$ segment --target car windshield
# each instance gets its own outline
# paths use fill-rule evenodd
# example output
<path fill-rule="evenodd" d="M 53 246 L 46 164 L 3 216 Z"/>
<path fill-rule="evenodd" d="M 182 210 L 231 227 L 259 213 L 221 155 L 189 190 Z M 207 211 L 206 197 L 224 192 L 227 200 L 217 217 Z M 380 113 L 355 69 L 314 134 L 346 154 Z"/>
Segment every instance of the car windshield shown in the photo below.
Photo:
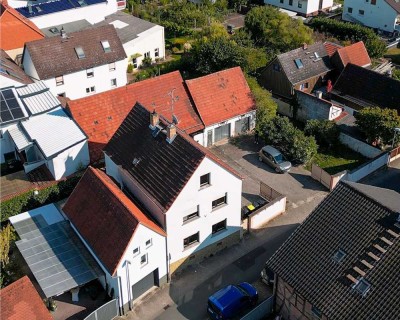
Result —
<path fill-rule="evenodd" d="M 281 154 L 279 154 L 274 157 L 275 160 L 278 164 L 283 162 L 284 160 L 283 155 Z"/>

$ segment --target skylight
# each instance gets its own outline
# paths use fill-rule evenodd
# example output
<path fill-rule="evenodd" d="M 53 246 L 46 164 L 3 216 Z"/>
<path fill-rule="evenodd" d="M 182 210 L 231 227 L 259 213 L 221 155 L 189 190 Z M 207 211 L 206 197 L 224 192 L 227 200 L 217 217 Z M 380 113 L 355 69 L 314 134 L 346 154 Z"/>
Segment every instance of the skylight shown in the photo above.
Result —
<path fill-rule="evenodd" d="M 54 34 L 58 34 L 60 32 L 57 27 L 53 27 L 49 29 L 50 32 Z"/>
<path fill-rule="evenodd" d="M 320 58 L 319 54 L 316 52 L 314 52 L 314 57 L 318 59 L 319 58 Z"/>
<path fill-rule="evenodd" d="M 346 253 L 341 249 L 340 249 L 334 254 L 333 259 L 333 260 L 339 263 L 343 260 L 346 255 Z"/>
<path fill-rule="evenodd" d="M 39 13 L 43 11 L 39 6 L 36 6 L 35 8 L 37 11 Z"/>
<path fill-rule="evenodd" d="M 368 291 L 369 291 L 371 286 L 365 279 L 361 278 L 355 285 L 354 289 L 359 292 L 362 296 L 365 296 Z"/>
<path fill-rule="evenodd" d="M 102 46 L 104 50 L 104 52 L 111 52 L 110 44 L 109 44 L 108 40 L 104 40 L 102 41 L 101 42 Z"/>
<path fill-rule="evenodd" d="M 294 61 L 296 65 L 297 68 L 300 69 L 304 67 L 304 66 L 301 59 L 297 58 L 299 59 L 295 59 Z"/>
<path fill-rule="evenodd" d="M 85 58 L 85 54 L 82 47 L 80 45 L 79 47 L 75 47 L 75 51 L 79 59 L 81 59 Z"/>
<path fill-rule="evenodd" d="M 82 7 L 87 6 L 87 4 L 85 0 L 78 0 L 78 4 Z"/>

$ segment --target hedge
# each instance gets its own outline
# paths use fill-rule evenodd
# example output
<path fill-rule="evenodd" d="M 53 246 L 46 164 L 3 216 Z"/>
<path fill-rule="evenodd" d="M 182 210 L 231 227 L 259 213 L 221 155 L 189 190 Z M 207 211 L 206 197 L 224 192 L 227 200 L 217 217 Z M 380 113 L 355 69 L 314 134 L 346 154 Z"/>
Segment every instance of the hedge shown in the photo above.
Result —
<path fill-rule="evenodd" d="M 11 217 L 20 213 L 34 209 L 44 205 L 62 200 L 66 198 L 70 195 L 77 184 L 82 174 L 77 174 L 65 180 L 63 180 L 55 184 L 40 190 L 39 191 L 38 195 L 35 196 L 32 190 L 28 192 L 19 195 L 13 198 L 4 201 L 0 203 L 1 218 L 1 222 L 5 222 Z"/>

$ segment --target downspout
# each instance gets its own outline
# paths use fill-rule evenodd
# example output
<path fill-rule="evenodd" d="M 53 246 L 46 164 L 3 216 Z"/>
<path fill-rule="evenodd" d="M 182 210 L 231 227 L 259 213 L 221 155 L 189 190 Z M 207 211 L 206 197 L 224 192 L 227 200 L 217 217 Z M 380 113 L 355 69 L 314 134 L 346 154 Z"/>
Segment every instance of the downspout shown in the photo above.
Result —
<path fill-rule="evenodd" d="M 121 304 L 120 306 L 119 304 L 119 307 L 120 315 L 124 315 L 124 309 L 123 307 L 124 303 L 122 289 L 122 281 L 120 276 L 117 276 L 118 285 L 120 293 L 119 291 L 119 293 Z"/>

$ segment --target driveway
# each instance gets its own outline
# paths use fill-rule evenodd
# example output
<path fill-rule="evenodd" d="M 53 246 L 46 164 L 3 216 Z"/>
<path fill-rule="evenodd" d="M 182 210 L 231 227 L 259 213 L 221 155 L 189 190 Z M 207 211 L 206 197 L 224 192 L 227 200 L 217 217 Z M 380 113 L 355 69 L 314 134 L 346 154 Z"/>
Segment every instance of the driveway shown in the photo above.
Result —
<path fill-rule="evenodd" d="M 258 160 L 258 152 L 263 145 L 254 143 L 253 135 L 245 135 L 232 139 L 232 143 L 212 147 L 211 151 L 239 172 L 244 177 L 243 184 L 243 189 L 242 204 L 246 205 L 254 200 L 254 195 L 259 194 L 260 180 L 287 197 L 288 207 L 296 208 L 305 203 L 311 202 L 314 198 L 327 195 L 327 190 L 323 186 L 312 178 L 311 173 L 301 166 L 293 167 L 289 173 L 283 174 L 279 174 L 266 164 Z"/>

